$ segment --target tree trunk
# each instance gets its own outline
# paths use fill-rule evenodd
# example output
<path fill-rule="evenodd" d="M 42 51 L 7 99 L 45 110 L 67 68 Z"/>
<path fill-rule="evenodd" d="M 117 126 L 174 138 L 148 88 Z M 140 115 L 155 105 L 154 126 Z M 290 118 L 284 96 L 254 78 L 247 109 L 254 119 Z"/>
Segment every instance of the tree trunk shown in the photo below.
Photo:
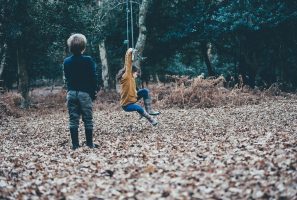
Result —
<path fill-rule="evenodd" d="M 137 42 L 135 48 L 138 52 L 139 57 L 142 58 L 143 52 L 145 45 L 147 34 L 146 24 L 145 23 L 148 9 L 151 2 L 151 0 L 143 0 L 140 7 L 139 14 L 139 34 Z M 141 69 L 141 59 L 136 59 L 135 63 L 134 61 L 135 66 L 136 66 Z"/>
<path fill-rule="evenodd" d="M 21 108 L 27 108 L 29 105 L 29 82 L 27 69 L 26 62 L 24 56 L 24 51 L 23 47 L 19 46 L 18 48 L 17 46 L 17 63 L 18 67 L 19 83 L 19 91 L 21 94 L 22 95 Z"/>
<path fill-rule="evenodd" d="M 215 76 L 215 73 L 212 68 L 210 60 L 208 53 L 208 47 L 206 42 L 204 40 L 201 44 L 201 49 L 204 60 L 207 67 L 208 72 L 208 76 Z"/>
<path fill-rule="evenodd" d="M 109 72 L 107 55 L 105 45 L 105 41 L 103 40 L 99 45 L 99 49 L 100 55 L 102 66 L 102 76 L 103 86 L 105 90 L 109 89 Z"/>
<path fill-rule="evenodd" d="M 247 71 L 247 73 L 248 77 L 243 77 L 247 80 L 244 80 L 248 83 L 249 87 L 250 85 L 253 89 L 255 85 L 255 79 L 257 72 L 257 68 L 258 62 L 255 51 L 250 54 L 246 53 L 243 54 L 248 67 L 246 71 Z"/>
<path fill-rule="evenodd" d="M 97 5 L 100 6 L 101 6 L 103 2 L 101 1 L 103 0 L 97 0 Z"/>
<path fill-rule="evenodd" d="M 4 69 L 6 61 L 7 49 L 7 45 L 8 44 L 4 43 L 3 50 L 3 54 L 0 65 L 0 79 L 1 79 Z"/>
<path fill-rule="evenodd" d="M 156 73 L 155 75 L 156 81 L 158 85 L 161 85 L 161 82 L 159 78 L 159 75 Z"/>

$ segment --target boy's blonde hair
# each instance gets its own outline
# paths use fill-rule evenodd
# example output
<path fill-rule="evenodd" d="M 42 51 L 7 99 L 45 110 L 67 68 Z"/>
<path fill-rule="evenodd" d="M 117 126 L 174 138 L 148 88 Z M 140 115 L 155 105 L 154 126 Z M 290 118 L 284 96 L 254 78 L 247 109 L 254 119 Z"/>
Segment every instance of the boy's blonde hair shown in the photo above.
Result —
<path fill-rule="evenodd" d="M 68 44 L 69 51 L 75 55 L 80 55 L 86 47 L 87 41 L 86 37 L 82 34 L 76 33 L 78 34 L 74 34 L 69 37 L 67 41 L 67 46 Z"/>

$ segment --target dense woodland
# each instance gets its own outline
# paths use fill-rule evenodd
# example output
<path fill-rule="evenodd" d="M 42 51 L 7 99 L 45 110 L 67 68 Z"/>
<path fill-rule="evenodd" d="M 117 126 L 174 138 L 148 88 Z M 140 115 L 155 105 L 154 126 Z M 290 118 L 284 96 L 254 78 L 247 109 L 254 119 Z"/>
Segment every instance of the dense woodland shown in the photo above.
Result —
<path fill-rule="evenodd" d="M 123 56 L 128 46 L 137 48 L 141 54 L 138 64 L 142 69 L 141 81 L 146 82 L 157 81 L 166 82 L 166 75 L 183 75 L 194 77 L 203 73 L 207 76 L 217 76 L 222 75 L 233 85 L 237 82 L 240 74 L 246 84 L 252 87 L 266 88 L 277 82 L 283 89 L 294 90 L 297 86 L 297 67 L 296 63 L 297 47 L 297 2 L 290 0 L 238 0 L 234 1 L 218 0 L 161 0 L 137 0 L 133 1 L 119 0 L 75 0 L 71 1 L 59 0 L 1 0 L 0 18 L 0 56 L 1 60 L 0 77 L 3 81 L 2 85 L 9 89 L 18 87 L 25 98 L 30 87 L 35 87 L 41 84 L 43 79 L 55 84 L 62 83 L 63 76 L 62 71 L 63 60 L 69 53 L 66 46 L 66 39 L 73 33 L 84 33 L 88 39 L 88 48 L 86 53 L 94 57 L 98 66 L 98 73 L 103 88 L 116 88 L 115 74 L 123 65 Z"/>
<path fill-rule="evenodd" d="M 65 199 L 70 200 L 87 199 L 92 200 L 117 199 L 296 199 L 297 195 L 297 64 L 297 0 L 291 0 L 66 0 L 0 0 L 0 199 Z M 83 33 L 88 39 L 86 54 L 92 56 L 96 63 L 101 89 L 93 103 L 94 143 L 98 144 L 98 148 L 91 149 L 87 146 L 83 124 L 78 128 L 81 147 L 72 151 L 68 123 L 69 123 L 63 74 L 63 62 L 65 57 L 70 55 L 65 41 L 73 33 Z M 119 93 L 114 89 L 118 86 L 115 78 L 119 69 L 123 67 L 125 53 L 128 47 L 134 47 L 139 52 L 135 64 L 142 69 L 138 84 L 149 88 L 153 108 L 161 113 L 156 118 L 160 124 L 153 126 L 136 112 L 124 112 L 119 102 Z M 145 102 L 139 101 L 140 106 Z"/>

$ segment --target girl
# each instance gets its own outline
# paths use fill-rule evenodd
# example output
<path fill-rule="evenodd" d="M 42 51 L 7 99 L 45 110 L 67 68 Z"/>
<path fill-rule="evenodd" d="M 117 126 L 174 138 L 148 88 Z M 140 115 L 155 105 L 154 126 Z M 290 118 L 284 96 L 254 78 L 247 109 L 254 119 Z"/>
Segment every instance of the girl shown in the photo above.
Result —
<path fill-rule="evenodd" d="M 159 123 L 150 115 L 158 115 L 159 113 L 160 112 L 153 111 L 151 106 L 152 102 L 148 89 L 141 89 L 137 91 L 136 92 L 136 87 L 135 78 L 137 78 L 139 71 L 139 70 L 136 66 L 132 65 L 132 58 L 134 51 L 132 48 L 129 48 L 126 53 L 125 57 L 125 61 L 124 68 L 120 70 L 117 76 L 117 80 L 120 82 L 121 88 L 121 98 L 120 103 L 124 111 L 128 112 L 137 111 L 141 116 L 146 118 L 153 126 L 157 125 Z M 144 100 L 145 110 L 139 105 L 136 102 L 141 99 L 142 97 Z"/>

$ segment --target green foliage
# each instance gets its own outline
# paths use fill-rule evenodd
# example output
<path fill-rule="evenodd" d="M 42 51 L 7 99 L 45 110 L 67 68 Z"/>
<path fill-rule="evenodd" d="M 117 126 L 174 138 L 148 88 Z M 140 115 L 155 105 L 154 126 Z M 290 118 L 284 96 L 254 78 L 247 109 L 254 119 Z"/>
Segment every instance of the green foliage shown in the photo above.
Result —
<path fill-rule="evenodd" d="M 296 23 L 296 13 L 297 4 L 291 1 L 246 1 L 241 0 L 226 3 L 219 7 L 213 15 L 210 29 L 216 44 L 219 53 L 226 57 L 232 57 L 236 60 L 237 64 L 235 73 L 246 74 L 250 79 L 249 85 L 254 86 L 256 76 L 261 77 L 263 83 L 270 85 L 272 83 L 278 81 L 287 82 L 296 86 L 296 82 L 293 77 L 290 77 L 291 72 L 296 73 L 296 66 L 289 60 L 296 60 L 294 54 L 296 55 L 296 44 L 287 41 L 296 41 L 296 29 L 292 29 Z M 282 71 L 280 75 L 277 71 Z"/>
<path fill-rule="evenodd" d="M 216 59 L 210 59 L 213 67 L 218 74 L 231 74 L 236 77 L 239 74 L 243 74 L 247 84 L 254 86 L 256 76 L 259 78 L 262 85 L 269 85 L 277 81 L 286 82 L 289 87 L 296 87 L 296 65 L 296 56 L 297 51 L 296 42 L 296 28 L 297 3 L 293 1 L 267 1 L 246 0 L 228 1 L 184 1 L 180 0 L 172 1 L 158 1 L 156 0 L 148 22 L 150 32 L 148 40 L 149 45 L 146 52 L 148 57 L 152 57 L 150 65 L 158 67 L 163 67 L 161 63 L 165 60 L 169 60 L 178 53 L 187 58 L 184 63 L 189 67 L 197 60 L 203 59 L 202 43 L 212 43 L 213 56 Z M 200 65 L 195 67 L 199 69 L 204 65 Z"/>
<path fill-rule="evenodd" d="M 187 75 L 191 77 L 196 76 L 202 72 L 197 72 L 197 69 L 193 68 L 195 67 L 185 65 L 182 61 L 181 54 L 176 54 L 175 56 L 168 61 L 167 62 L 167 63 L 163 65 L 164 67 L 164 73 L 171 75 L 179 75 L 184 76 L 182 75 Z"/>
<path fill-rule="evenodd" d="M 236 76 L 243 74 L 247 84 L 267 86 L 277 81 L 285 84 L 287 88 L 297 88 L 297 58 L 297 32 L 296 28 L 297 16 L 297 1 L 283 0 L 243 0 L 227 1 L 217 0 L 213 1 L 165 0 L 154 0 L 147 15 L 147 39 L 144 54 L 147 59 L 142 62 L 143 79 L 148 80 L 151 75 L 157 74 L 161 77 L 166 74 L 189 75 L 194 76 L 201 73 L 207 74 L 206 53 L 207 48 L 211 43 L 211 54 L 207 55 L 212 67 L 217 74 L 231 75 Z M 126 38 L 126 13 L 125 0 L 102 0 L 99 6 L 95 0 L 50 1 L 36 0 L 0 0 L 1 5 L 0 14 L 0 48 L 4 43 L 8 43 L 8 54 L 3 76 L 6 82 L 11 84 L 17 80 L 17 72 L 16 49 L 20 47 L 25 49 L 25 56 L 30 78 L 34 80 L 41 78 L 56 79 L 62 79 L 62 63 L 65 56 L 69 55 L 66 45 L 66 41 L 70 34 L 79 32 L 85 34 L 88 40 L 87 54 L 92 55 L 100 67 L 98 44 L 105 39 L 111 82 L 114 86 L 114 77 L 118 70 L 122 67 L 126 46 L 123 42 Z M 138 37 L 138 29 L 137 24 L 139 8 L 137 3 L 141 3 L 141 0 L 135 0 L 133 5 L 134 27 L 134 38 Z"/>

